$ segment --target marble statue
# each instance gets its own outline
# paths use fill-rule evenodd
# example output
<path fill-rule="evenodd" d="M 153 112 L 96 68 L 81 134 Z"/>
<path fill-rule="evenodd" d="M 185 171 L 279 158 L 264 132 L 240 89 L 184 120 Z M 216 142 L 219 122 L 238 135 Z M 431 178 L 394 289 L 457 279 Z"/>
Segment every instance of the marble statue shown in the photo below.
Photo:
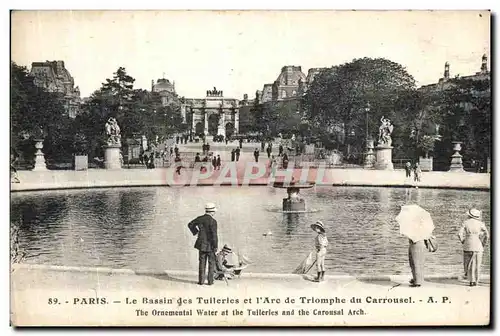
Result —
<path fill-rule="evenodd" d="M 392 142 L 391 134 L 392 134 L 394 125 L 393 127 L 390 120 L 382 116 L 381 121 L 381 125 L 379 128 L 379 133 L 378 144 L 380 145 L 391 146 Z"/>
<path fill-rule="evenodd" d="M 118 125 L 117 121 L 114 117 L 110 117 L 107 122 L 105 126 L 106 133 L 108 137 L 107 142 L 108 145 L 111 146 L 117 145 L 121 146 L 121 141 L 120 128 Z"/>

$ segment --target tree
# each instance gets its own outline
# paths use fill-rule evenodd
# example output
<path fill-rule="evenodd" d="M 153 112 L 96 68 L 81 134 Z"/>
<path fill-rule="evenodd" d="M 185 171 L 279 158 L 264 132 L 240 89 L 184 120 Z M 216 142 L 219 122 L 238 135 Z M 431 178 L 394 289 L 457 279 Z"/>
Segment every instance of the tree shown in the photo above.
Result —
<path fill-rule="evenodd" d="M 13 62 L 11 64 L 11 99 L 10 103 L 11 113 L 11 145 L 21 153 L 25 159 L 31 159 L 35 151 L 33 141 L 35 137 L 40 137 L 44 138 L 44 153 L 48 160 L 64 160 L 71 156 L 72 148 L 72 121 L 67 114 L 65 110 L 61 94 L 49 92 L 44 89 L 35 85 L 33 78 L 25 67 L 19 66 Z"/>
<path fill-rule="evenodd" d="M 91 153 L 96 156 L 102 156 L 102 147 L 105 142 L 104 126 L 108 117 L 115 117 L 120 124 L 122 139 L 134 137 L 138 135 L 145 135 L 148 139 L 155 140 L 156 138 L 163 139 L 174 132 L 182 129 L 182 119 L 180 111 L 180 100 L 177 96 L 169 105 L 163 106 L 160 94 L 155 92 L 133 88 L 134 78 L 127 74 L 125 68 L 119 67 L 111 79 L 106 79 L 99 90 L 95 91 L 83 108 L 84 112 L 77 118 L 77 122 L 88 141 Z"/>
<path fill-rule="evenodd" d="M 464 157 L 464 161 L 474 160 L 479 161 L 484 161 L 491 156 L 491 85 L 489 79 L 460 78 L 450 79 L 445 88 L 434 92 L 431 97 L 429 105 L 435 111 L 435 119 L 438 124 L 442 125 L 441 130 L 443 140 L 436 146 L 435 151 L 441 156 L 448 159 L 453 152 L 452 147 L 452 141 L 460 141 L 464 143 L 462 154 Z"/>
<path fill-rule="evenodd" d="M 367 135 L 372 138 L 377 132 L 381 117 L 389 118 L 396 125 L 395 134 L 397 136 L 400 117 L 396 108 L 400 100 L 400 95 L 404 92 L 415 90 L 415 80 L 402 65 L 383 58 L 363 58 L 321 71 L 315 78 L 307 92 L 304 101 L 306 117 L 314 127 L 322 133 L 341 133 L 336 136 L 342 143 L 344 150 L 350 145 L 361 151 Z M 369 114 L 365 109 L 370 106 Z"/>

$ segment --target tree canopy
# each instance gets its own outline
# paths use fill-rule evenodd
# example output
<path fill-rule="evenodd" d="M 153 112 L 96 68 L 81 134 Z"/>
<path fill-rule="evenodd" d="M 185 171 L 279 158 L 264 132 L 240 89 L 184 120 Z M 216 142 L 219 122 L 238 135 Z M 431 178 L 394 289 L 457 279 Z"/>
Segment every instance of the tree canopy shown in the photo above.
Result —
<path fill-rule="evenodd" d="M 145 135 L 148 139 L 155 140 L 157 136 L 162 139 L 176 131 L 182 130 L 182 119 L 180 109 L 180 100 L 176 95 L 170 104 L 163 106 L 160 94 L 156 92 L 133 88 L 134 78 L 127 74 L 125 68 L 119 67 L 111 79 L 107 78 L 99 90 L 95 91 L 83 108 L 83 113 L 77 117 L 76 121 L 85 137 L 89 142 L 89 150 L 94 155 L 99 155 L 105 140 L 104 126 L 108 117 L 115 117 L 121 129 L 122 139 L 133 137 L 139 135 Z"/>
<path fill-rule="evenodd" d="M 32 143 L 35 138 L 44 138 L 44 152 L 48 160 L 61 160 L 71 154 L 72 148 L 72 129 L 71 120 L 67 114 L 64 107 L 62 96 L 57 93 L 51 93 L 42 88 L 35 85 L 33 78 L 25 67 L 18 65 L 12 61 L 11 66 L 11 94 L 10 98 L 11 112 L 11 146 L 21 153 L 27 161 L 32 160 L 35 150 Z"/>
<path fill-rule="evenodd" d="M 370 137 L 374 137 L 377 133 L 381 117 L 389 118 L 395 125 L 399 124 L 401 118 L 397 108 L 401 105 L 401 98 L 402 94 L 415 89 L 415 80 L 400 64 L 381 58 L 362 58 L 337 66 L 323 70 L 317 75 L 308 90 L 304 99 L 304 104 L 307 118 L 319 132 L 334 133 L 342 133 L 341 141 L 344 146 L 350 138 L 352 143 L 360 149 L 365 142 L 366 134 Z"/>

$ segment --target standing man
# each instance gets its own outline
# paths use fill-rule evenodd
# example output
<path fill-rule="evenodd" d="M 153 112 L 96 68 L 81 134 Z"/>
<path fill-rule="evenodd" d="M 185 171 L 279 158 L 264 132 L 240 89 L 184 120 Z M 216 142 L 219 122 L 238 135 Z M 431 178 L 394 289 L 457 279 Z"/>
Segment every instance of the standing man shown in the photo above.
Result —
<path fill-rule="evenodd" d="M 271 144 L 269 143 L 266 150 L 267 151 L 267 155 L 269 159 L 271 156 L 272 151 Z"/>
<path fill-rule="evenodd" d="M 239 147 L 241 150 L 242 146 L 243 140 L 241 137 L 239 140 Z"/>
<path fill-rule="evenodd" d="M 215 254 L 218 248 L 217 225 L 217 221 L 213 218 L 217 209 L 213 203 L 207 203 L 205 207 L 205 214 L 196 218 L 187 225 L 193 235 L 198 235 L 196 242 L 194 247 L 199 250 L 199 279 L 198 284 L 202 286 L 205 282 L 206 274 L 206 265 L 208 260 L 208 285 L 212 285 L 214 281 L 215 265 Z"/>
<path fill-rule="evenodd" d="M 221 160 L 220 155 L 217 155 L 216 164 L 216 169 L 219 170 L 220 170 L 221 166 Z"/>
<path fill-rule="evenodd" d="M 406 178 L 410 178 L 411 176 L 411 171 L 412 169 L 410 161 L 407 161 L 405 165 Z"/>
<path fill-rule="evenodd" d="M 278 156 L 280 156 L 281 157 L 283 153 L 283 149 L 284 149 L 281 143 L 279 146 L 279 152 Z"/>
<path fill-rule="evenodd" d="M 259 156 L 259 151 L 257 147 L 254 151 L 254 154 L 255 162 L 258 162 Z"/>
<path fill-rule="evenodd" d="M 235 151 L 236 161 L 239 161 L 240 153 L 240 149 L 238 146 Z"/>

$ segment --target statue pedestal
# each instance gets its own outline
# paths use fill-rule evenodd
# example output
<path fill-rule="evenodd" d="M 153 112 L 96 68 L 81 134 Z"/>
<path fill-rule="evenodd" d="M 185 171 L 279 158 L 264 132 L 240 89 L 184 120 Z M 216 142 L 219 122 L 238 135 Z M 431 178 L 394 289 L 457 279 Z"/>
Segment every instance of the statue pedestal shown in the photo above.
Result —
<path fill-rule="evenodd" d="M 460 154 L 456 153 L 452 156 L 449 172 L 464 172 L 462 160 L 462 156 Z"/>
<path fill-rule="evenodd" d="M 461 149 L 461 142 L 451 142 L 454 146 L 455 153 L 451 156 L 451 162 L 449 172 L 465 172 L 463 168 L 462 157 L 463 156 L 458 153 Z"/>
<path fill-rule="evenodd" d="M 121 145 L 117 144 L 118 145 L 108 145 L 105 147 L 104 160 L 104 165 L 105 169 L 122 169 L 121 165 L 120 154 Z"/>
<path fill-rule="evenodd" d="M 421 171 L 427 171 L 425 172 L 432 171 L 433 171 L 433 158 L 431 157 L 427 158 L 421 157 L 419 157 L 419 164 Z"/>
<path fill-rule="evenodd" d="M 375 169 L 380 170 L 393 170 L 392 155 L 392 146 L 386 146 L 380 145 L 376 147 L 376 158 Z"/>
<path fill-rule="evenodd" d="M 36 139 L 35 142 L 35 147 L 37 150 L 35 154 L 35 162 L 34 167 L 31 171 L 47 171 L 46 162 L 44 157 L 44 153 L 42 152 L 43 144 L 43 139 Z"/>
<path fill-rule="evenodd" d="M 305 199 L 294 199 L 284 198 L 283 201 L 283 211 L 287 212 L 288 211 L 294 211 L 292 212 L 301 211 L 305 211 L 306 209 Z"/>
<path fill-rule="evenodd" d="M 374 151 L 373 152 L 374 146 L 374 140 L 367 140 L 366 152 L 365 154 L 364 163 L 364 167 L 365 169 L 369 169 L 373 168 L 376 161 L 376 159 Z"/>

